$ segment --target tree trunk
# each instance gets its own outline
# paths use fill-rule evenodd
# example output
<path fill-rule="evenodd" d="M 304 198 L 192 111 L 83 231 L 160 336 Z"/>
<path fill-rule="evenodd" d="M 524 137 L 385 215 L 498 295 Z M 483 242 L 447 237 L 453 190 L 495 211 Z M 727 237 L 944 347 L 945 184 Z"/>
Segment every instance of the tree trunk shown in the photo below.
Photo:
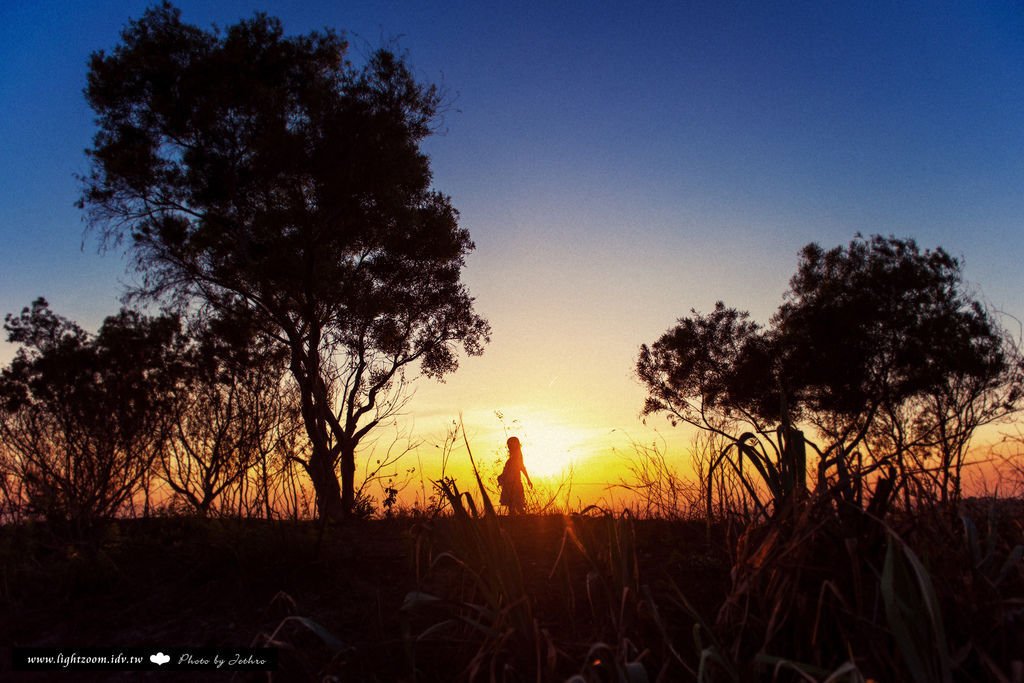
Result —
<path fill-rule="evenodd" d="M 344 504 L 338 480 L 333 467 L 332 458 L 329 451 L 314 448 L 310 461 L 308 470 L 316 495 L 318 517 L 323 520 L 339 520 L 346 517 L 351 507 Z"/>
<path fill-rule="evenodd" d="M 351 508 L 343 504 L 340 485 L 334 470 L 334 454 L 328 444 L 328 421 L 324 413 L 330 409 L 323 397 L 318 395 L 315 389 L 321 380 L 317 374 L 319 366 L 319 358 L 316 347 L 318 341 L 315 337 L 309 344 L 309 354 L 303 354 L 303 342 L 292 342 L 291 372 L 300 388 L 300 402 L 303 421 L 312 449 L 307 469 L 316 495 L 317 515 L 320 520 L 342 520 Z"/>
<path fill-rule="evenodd" d="M 343 447 L 341 453 L 341 503 L 346 514 L 351 514 L 355 501 L 354 481 L 355 477 L 355 451 L 354 447 Z"/>

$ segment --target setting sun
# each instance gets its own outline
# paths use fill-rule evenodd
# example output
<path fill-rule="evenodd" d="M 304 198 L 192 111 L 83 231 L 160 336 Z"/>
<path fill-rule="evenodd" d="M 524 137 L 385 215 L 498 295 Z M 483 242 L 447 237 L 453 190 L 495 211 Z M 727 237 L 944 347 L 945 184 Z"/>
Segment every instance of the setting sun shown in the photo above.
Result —
<path fill-rule="evenodd" d="M 521 423 L 522 431 L 518 435 L 522 442 L 526 467 L 533 477 L 540 478 L 561 476 L 590 455 L 587 447 L 592 438 L 591 430 L 562 422 L 555 418 L 547 418 L 540 416 Z"/>

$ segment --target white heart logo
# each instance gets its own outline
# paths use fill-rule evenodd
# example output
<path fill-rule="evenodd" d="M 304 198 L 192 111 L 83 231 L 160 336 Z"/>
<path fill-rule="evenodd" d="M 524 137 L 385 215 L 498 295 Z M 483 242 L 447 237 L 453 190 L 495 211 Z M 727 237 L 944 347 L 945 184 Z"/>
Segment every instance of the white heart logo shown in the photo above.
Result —
<path fill-rule="evenodd" d="M 160 666 L 170 661 L 170 656 L 161 652 L 150 656 L 150 661 Z"/>

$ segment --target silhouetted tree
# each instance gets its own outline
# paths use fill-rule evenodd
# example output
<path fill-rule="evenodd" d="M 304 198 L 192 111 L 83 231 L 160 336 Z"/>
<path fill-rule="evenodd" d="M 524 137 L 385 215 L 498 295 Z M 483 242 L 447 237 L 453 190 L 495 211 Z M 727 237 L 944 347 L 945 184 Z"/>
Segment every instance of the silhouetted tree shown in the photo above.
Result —
<path fill-rule="evenodd" d="M 429 161 L 418 145 L 430 132 L 441 102 L 437 87 L 416 82 L 403 58 L 379 49 L 359 68 L 346 61 L 346 43 L 330 30 L 285 38 L 279 21 L 261 14 L 221 31 L 208 32 L 182 22 L 179 11 L 164 3 L 128 25 L 114 51 L 92 56 L 86 94 L 99 123 L 81 203 L 108 245 L 129 236 L 138 268 L 145 274 L 141 293 L 198 300 L 216 309 L 241 309 L 257 323 L 261 332 L 288 350 L 290 371 L 299 387 L 304 424 L 313 448 L 306 467 L 316 490 L 320 514 L 335 517 L 348 513 L 354 500 L 355 450 L 362 439 L 403 403 L 407 369 L 418 363 L 424 374 L 437 379 L 456 369 L 458 345 L 471 354 L 480 354 L 490 332 L 460 280 L 465 256 L 474 247 L 448 197 L 432 190 Z"/>
<path fill-rule="evenodd" d="M 22 482 L 30 509 L 51 519 L 72 521 L 79 530 L 97 519 L 113 516 L 138 490 L 141 481 L 166 442 L 170 426 L 168 419 L 183 371 L 182 357 L 184 344 L 178 320 L 173 316 L 147 317 L 126 309 L 106 319 L 96 335 L 89 335 L 76 324 L 52 312 L 43 298 L 37 300 L 17 316 L 7 315 L 5 325 L 9 341 L 21 345 L 10 365 L 0 373 L 0 437 L 13 458 L 15 471 Z"/>
<path fill-rule="evenodd" d="M 175 493 L 201 515 L 209 513 L 218 497 L 227 489 L 238 486 L 246 479 L 251 468 L 258 468 L 262 477 L 260 494 L 264 507 L 268 504 L 269 474 L 267 464 L 280 430 L 293 427 L 282 423 L 290 421 L 287 391 L 282 385 L 287 358 L 282 348 L 256 336 L 248 321 L 205 316 L 191 322 L 191 345 L 187 354 L 186 377 L 174 415 L 169 446 L 161 452 L 160 475 Z"/>
<path fill-rule="evenodd" d="M 741 419 L 763 434 L 766 425 L 789 420 L 810 424 L 826 441 L 820 453 L 819 481 L 834 467 L 843 479 L 863 477 L 883 467 L 895 466 L 906 475 L 910 456 L 920 471 L 926 459 L 946 472 L 935 479 L 944 498 L 959 496 L 960 471 L 970 438 L 976 428 L 1017 410 L 1024 387 L 1024 370 L 1018 349 L 987 310 L 965 291 L 959 262 L 942 249 L 921 251 L 913 240 L 878 236 L 858 237 L 845 246 L 826 251 L 814 243 L 805 247 L 783 303 L 766 329 L 750 321 L 748 314 L 718 304 L 712 313 L 684 318 L 650 347 L 642 345 L 636 371 L 648 390 L 644 414 L 665 412 L 673 419 L 718 432 L 731 420 Z M 859 496 L 860 486 L 849 491 Z"/>
<path fill-rule="evenodd" d="M 0 524 L 21 519 L 26 511 L 27 502 L 23 483 L 18 471 L 19 460 L 15 451 L 4 442 L 0 440 Z"/>

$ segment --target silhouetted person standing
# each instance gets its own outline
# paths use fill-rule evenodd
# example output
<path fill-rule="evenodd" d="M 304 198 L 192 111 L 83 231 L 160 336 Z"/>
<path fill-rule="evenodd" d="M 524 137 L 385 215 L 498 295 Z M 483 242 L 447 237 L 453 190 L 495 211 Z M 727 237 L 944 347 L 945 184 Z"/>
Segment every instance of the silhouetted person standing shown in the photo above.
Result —
<path fill-rule="evenodd" d="M 533 487 L 532 482 L 524 465 L 522 449 L 519 439 L 513 436 L 507 440 L 509 456 L 501 474 L 498 478 L 498 482 L 501 489 L 500 504 L 505 505 L 510 515 L 521 514 L 525 511 L 525 495 L 520 473 L 525 476 L 528 484 Z"/>

